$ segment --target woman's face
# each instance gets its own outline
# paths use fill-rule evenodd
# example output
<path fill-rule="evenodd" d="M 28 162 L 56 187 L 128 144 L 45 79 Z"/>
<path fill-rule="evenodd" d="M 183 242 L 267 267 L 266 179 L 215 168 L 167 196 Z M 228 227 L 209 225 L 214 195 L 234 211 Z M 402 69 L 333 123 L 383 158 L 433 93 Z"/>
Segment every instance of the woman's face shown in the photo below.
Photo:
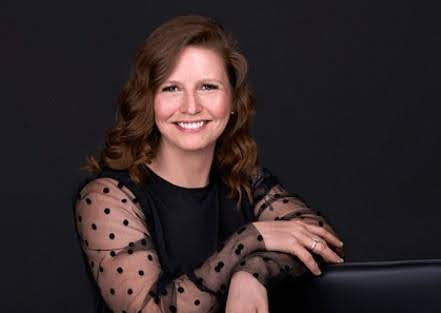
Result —
<path fill-rule="evenodd" d="M 229 120 L 231 107 L 231 91 L 223 60 L 215 51 L 204 48 L 188 46 L 178 56 L 177 63 L 171 74 L 158 89 L 154 99 L 155 122 L 161 134 L 161 145 L 172 145 L 167 148 L 191 151 L 213 149 L 217 138 L 221 135 Z M 204 123 L 177 124 L 179 122 L 200 122 Z"/>

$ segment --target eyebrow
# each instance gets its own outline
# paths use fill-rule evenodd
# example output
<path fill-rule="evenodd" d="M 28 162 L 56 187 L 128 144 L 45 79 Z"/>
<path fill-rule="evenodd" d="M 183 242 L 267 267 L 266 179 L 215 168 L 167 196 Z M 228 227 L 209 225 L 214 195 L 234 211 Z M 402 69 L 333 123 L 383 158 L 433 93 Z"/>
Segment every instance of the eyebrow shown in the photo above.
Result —
<path fill-rule="evenodd" d="M 198 83 L 200 82 L 209 81 L 213 81 L 218 83 L 222 85 L 223 85 L 225 84 L 221 81 L 217 79 L 207 78 L 203 79 L 202 79 L 198 81 Z M 182 82 L 175 80 L 168 80 L 170 81 L 166 81 L 162 84 L 176 83 L 179 84 Z"/>

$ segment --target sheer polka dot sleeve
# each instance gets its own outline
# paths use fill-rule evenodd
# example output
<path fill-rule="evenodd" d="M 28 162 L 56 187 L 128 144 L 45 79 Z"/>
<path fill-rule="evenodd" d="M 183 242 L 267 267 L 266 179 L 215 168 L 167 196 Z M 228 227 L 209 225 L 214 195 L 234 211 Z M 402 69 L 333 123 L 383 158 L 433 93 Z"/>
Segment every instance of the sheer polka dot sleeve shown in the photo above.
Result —
<path fill-rule="evenodd" d="M 326 219 L 317 211 L 311 208 L 301 196 L 297 194 L 288 192 L 275 176 L 266 167 L 259 167 L 257 174 L 253 177 L 252 184 L 254 202 L 253 211 L 258 221 L 275 220 L 286 220 L 299 219 L 306 223 L 320 226 L 339 237 Z M 267 286 L 270 278 L 285 276 L 297 277 L 310 270 L 297 257 L 287 253 L 266 251 L 260 251 L 248 255 L 243 258 L 235 268 L 234 271 L 246 271 L 254 275 L 263 285 Z M 329 245 L 329 247 L 341 257 L 345 257 L 343 249 Z M 316 254 L 311 253 L 321 268 L 325 263 L 324 260 Z"/>
<path fill-rule="evenodd" d="M 87 258 L 89 268 L 104 300 L 111 310 L 118 312 L 134 313 L 143 312 L 217 312 L 221 298 L 223 300 L 233 269 L 244 256 L 265 248 L 262 238 L 252 223 L 246 225 L 231 235 L 218 249 L 192 272 L 176 277 L 161 290 L 156 289 L 162 269 L 143 211 L 133 194 L 128 188 L 119 185 L 117 180 L 107 177 L 100 177 L 89 182 L 82 188 L 75 204 L 76 229 L 81 242 L 81 247 Z"/>

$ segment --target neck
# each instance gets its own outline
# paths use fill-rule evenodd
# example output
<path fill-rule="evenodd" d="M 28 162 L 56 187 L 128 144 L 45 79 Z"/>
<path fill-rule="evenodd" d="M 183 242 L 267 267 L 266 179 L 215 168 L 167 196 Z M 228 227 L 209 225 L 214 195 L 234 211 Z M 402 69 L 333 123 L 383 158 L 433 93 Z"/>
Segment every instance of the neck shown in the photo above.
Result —
<path fill-rule="evenodd" d="M 165 144 L 161 140 L 157 154 L 150 164 L 148 166 L 157 174 L 166 180 L 178 186 L 189 188 L 199 188 L 208 185 L 210 170 L 212 165 L 215 145 L 211 145 L 203 149 L 195 151 L 185 151 L 171 144 Z"/>

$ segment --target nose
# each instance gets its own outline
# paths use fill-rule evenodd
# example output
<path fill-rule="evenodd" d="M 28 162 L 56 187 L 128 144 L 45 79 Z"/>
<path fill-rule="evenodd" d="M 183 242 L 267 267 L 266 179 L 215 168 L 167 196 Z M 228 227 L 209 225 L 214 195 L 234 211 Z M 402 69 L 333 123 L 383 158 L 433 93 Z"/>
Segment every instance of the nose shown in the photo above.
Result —
<path fill-rule="evenodd" d="M 184 99 L 183 104 L 182 104 L 180 109 L 181 113 L 195 114 L 201 111 L 202 106 L 201 105 L 199 100 L 196 96 L 196 95 L 189 93 L 187 97 Z"/>

